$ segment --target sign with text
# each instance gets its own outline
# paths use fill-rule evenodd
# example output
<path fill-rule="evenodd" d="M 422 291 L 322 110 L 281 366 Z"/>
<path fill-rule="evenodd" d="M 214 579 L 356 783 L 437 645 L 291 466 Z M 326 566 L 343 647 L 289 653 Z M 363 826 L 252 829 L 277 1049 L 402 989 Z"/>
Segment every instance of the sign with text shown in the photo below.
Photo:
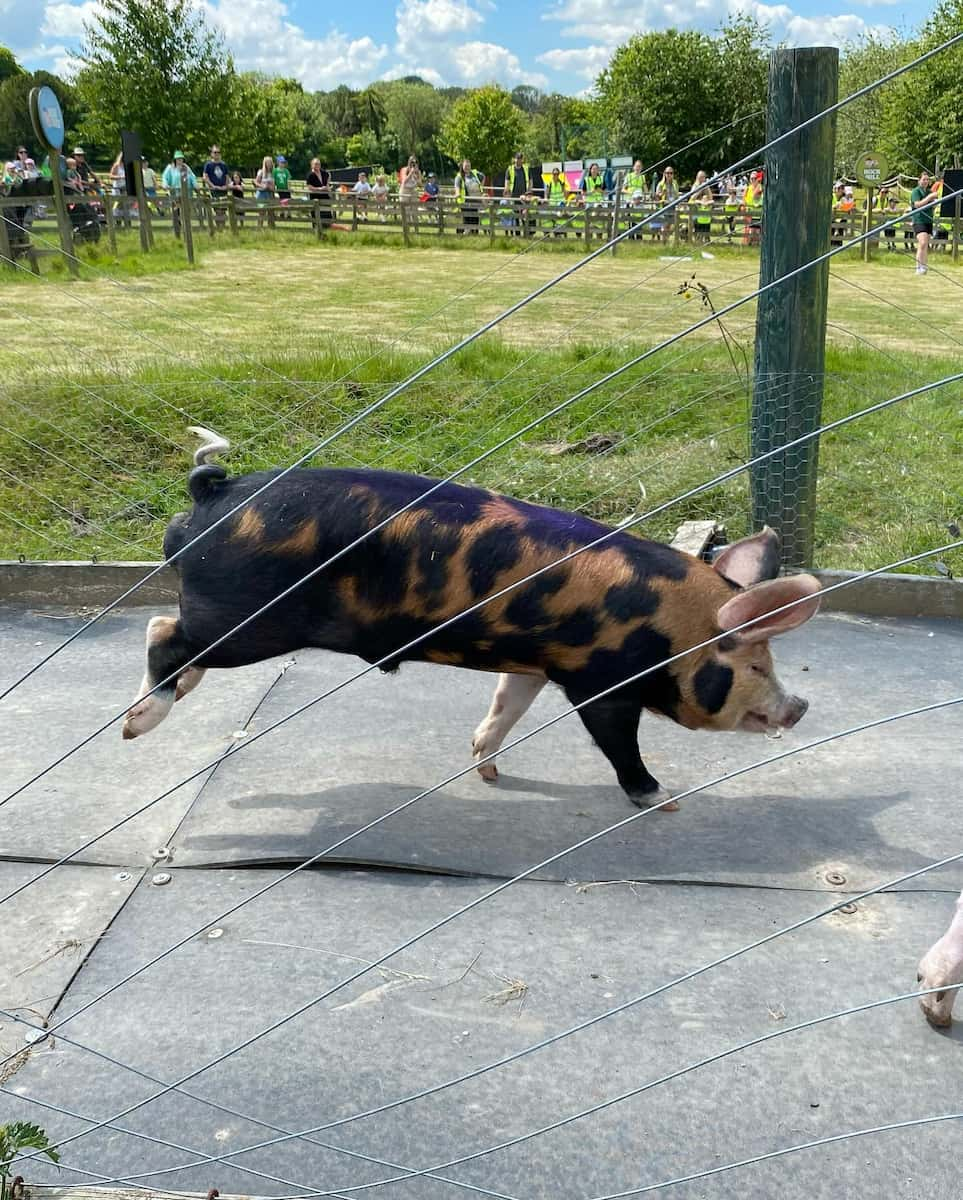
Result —
<path fill-rule="evenodd" d="M 865 187 L 879 188 L 888 176 L 888 165 L 884 156 L 877 151 L 863 153 L 856 162 L 855 173 L 858 181 Z"/>

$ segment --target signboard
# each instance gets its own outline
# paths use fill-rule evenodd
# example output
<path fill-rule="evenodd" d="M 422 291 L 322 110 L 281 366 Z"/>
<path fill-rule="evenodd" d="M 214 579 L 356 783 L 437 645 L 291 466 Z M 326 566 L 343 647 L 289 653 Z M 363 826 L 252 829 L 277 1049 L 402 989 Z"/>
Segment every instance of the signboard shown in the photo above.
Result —
<path fill-rule="evenodd" d="M 885 158 L 880 152 L 866 152 L 860 156 L 856 163 L 855 172 L 857 180 L 865 187 L 878 188 L 888 177 L 889 167 Z"/>
<path fill-rule="evenodd" d="M 49 86 L 30 89 L 29 106 L 31 118 L 37 137 L 48 151 L 59 154 L 63 145 L 65 135 L 64 120 L 60 104 L 56 95 Z"/>

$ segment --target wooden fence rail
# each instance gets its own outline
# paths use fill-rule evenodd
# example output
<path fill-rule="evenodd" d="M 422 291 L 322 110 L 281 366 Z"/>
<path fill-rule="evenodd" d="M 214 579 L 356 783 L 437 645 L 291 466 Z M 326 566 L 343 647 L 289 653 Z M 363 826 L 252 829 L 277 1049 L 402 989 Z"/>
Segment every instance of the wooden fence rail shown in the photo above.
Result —
<path fill-rule="evenodd" d="M 738 204 L 680 205 L 671 213 L 644 221 L 658 210 L 654 203 L 599 203 L 579 206 L 516 202 L 487 196 L 462 204 L 446 196 L 429 202 L 403 202 L 395 195 L 380 201 L 336 193 L 327 199 L 296 192 L 289 202 L 261 202 L 249 197 L 220 200 L 198 191 L 185 202 L 167 196 L 148 200 L 146 222 L 152 240 L 154 232 L 169 232 L 183 239 L 189 209 L 191 230 L 212 239 L 253 229 L 280 230 L 323 239 L 328 232 L 396 234 L 407 244 L 424 237 L 541 238 L 548 242 L 569 241 L 589 249 L 625 232 L 628 240 L 694 246 L 710 242 L 741 246 L 757 246 L 761 232 L 761 213 Z M 25 256 L 35 272 L 39 254 L 57 252 L 58 232 L 53 197 L 0 197 L 0 213 L 26 225 L 32 237 L 18 233 L 6 220 L 0 221 L 0 255 L 5 261 Z M 134 197 L 77 198 L 82 212 L 72 211 L 73 244 L 106 236 L 115 251 L 117 231 L 138 228 L 142 221 Z M 888 219 L 893 214 L 855 211 L 831 214 L 831 241 L 838 246 Z M 880 231 L 870 242 L 874 248 L 911 249 L 915 237 L 908 214 L 896 227 Z M 957 261 L 961 236 L 960 222 L 937 222 L 935 247 L 945 246 Z"/>

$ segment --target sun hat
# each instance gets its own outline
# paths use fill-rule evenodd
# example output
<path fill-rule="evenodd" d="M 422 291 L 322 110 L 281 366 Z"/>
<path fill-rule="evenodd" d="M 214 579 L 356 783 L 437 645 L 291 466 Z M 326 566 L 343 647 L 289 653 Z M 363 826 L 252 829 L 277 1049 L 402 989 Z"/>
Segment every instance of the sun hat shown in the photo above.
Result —
<path fill-rule="evenodd" d="M 279 154 L 276 159 L 277 164 L 286 164 L 287 161 L 285 155 Z"/>
<path fill-rule="evenodd" d="M 183 159 L 185 157 L 183 151 L 179 150 L 175 150 L 172 157 L 175 160 L 179 158 Z"/>

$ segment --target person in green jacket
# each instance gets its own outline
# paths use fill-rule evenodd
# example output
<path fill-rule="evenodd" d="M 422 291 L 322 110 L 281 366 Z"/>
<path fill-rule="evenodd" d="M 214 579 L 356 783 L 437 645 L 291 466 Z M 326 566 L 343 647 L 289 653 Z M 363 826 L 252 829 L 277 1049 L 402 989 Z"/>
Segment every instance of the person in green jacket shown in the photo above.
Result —
<path fill-rule="evenodd" d="M 912 191 L 910 197 L 910 207 L 912 211 L 912 222 L 917 244 L 916 257 L 916 275 L 926 274 L 928 269 L 928 249 L 933 230 L 933 214 L 935 205 L 928 207 L 934 199 L 930 174 L 924 170 L 919 177 L 918 184 Z"/>
<path fill-rule="evenodd" d="M 280 203 L 286 210 L 290 206 L 291 192 L 290 188 L 291 174 L 286 158 L 283 154 L 278 154 L 275 161 L 275 165 L 272 171 L 275 185 L 275 194 Z M 282 219 L 290 219 L 290 213 L 286 211 L 281 214 Z"/>

